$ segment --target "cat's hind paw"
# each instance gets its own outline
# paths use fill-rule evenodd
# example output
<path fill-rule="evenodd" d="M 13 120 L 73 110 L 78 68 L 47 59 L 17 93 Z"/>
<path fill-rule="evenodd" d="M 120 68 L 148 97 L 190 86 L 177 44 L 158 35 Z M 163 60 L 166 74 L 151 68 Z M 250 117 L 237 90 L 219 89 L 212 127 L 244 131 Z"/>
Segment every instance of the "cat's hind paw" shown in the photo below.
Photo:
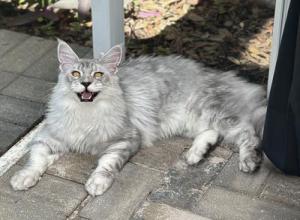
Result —
<path fill-rule="evenodd" d="M 85 185 L 85 188 L 90 195 L 94 196 L 101 195 L 108 190 L 111 186 L 114 180 L 113 176 L 111 175 L 106 174 L 102 173 L 95 173 L 91 175 L 91 176 L 88 180 Z"/>
<path fill-rule="evenodd" d="M 15 174 L 11 179 L 10 182 L 11 185 L 14 190 L 26 190 L 36 184 L 40 178 L 40 174 L 37 172 L 31 170 L 27 170 L 25 169 L 17 172 Z"/>
<path fill-rule="evenodd" d="M 254 151 L 249 154 L 249 155 L 245 157 L 240 159 L 239 165 L 239 169 L 244 172 L 247 173 L 251 173 L 257 170 L 259 167 L 262 161 L 262 156 L 261 152 L 255 151 Z"/>

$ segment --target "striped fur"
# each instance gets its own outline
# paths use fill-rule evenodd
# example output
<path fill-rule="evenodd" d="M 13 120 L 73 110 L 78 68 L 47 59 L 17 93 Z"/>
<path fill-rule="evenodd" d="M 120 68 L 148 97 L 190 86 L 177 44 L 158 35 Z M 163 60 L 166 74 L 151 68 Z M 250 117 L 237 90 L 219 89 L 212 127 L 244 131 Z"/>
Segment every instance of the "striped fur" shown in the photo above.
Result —
<path fill-rule="evenodd" d="M 117 69 L 122 56 L 120 47 L 116 46 L 99 59 L 87 60 L 79 58 L 66 43 L 59 41 L 58 56 L 60 63 L 60 71 L 58 83 L 54 89 L 48 105 L 45 128 L 35 137 L 31 145 L 31 156 L 26 166 L 11 179 L 11 183 L 14 189 L 19 190 L 27 189 L 35 184 L 48 166 L 64 152 L 73 151 L 99 155 L 98 166 L 92 174 L 86 184 L 86 190 L 92 195 L 101 195 L 110 187 L 114 179 L 115 174 L 120 171 L 129 158 L 137 152 L 141 146 L 151 146 L 156 140 L 177 135 L 196 139 L 185 157 L 188 164 L 196 164 L 201 160 L 211 145 L 215 145 L 219 140 L 239 146 L 240 152 L 240 169 L 245 172 L 251 172 L 257 168 L 261 160 L 259 148 L 266 107 L 265 91 L 259 86 L 248 83 L 238 78 L 231 72 L 221 72 L 207 68 L 193 61 L 179 57 L 143 57 L 129 60 Z M 81 102 L 76 94 L 85 91 L 84 82 L 89 82 L 88 90 L 92 92 L 99 92 L 93 102 Z M 103 73 L 102 79 L 94 79 L 93 74 L 98 71 Z M 81 72 L 80 78 L 75 78 L 70 74 L 74 70 Z"/>

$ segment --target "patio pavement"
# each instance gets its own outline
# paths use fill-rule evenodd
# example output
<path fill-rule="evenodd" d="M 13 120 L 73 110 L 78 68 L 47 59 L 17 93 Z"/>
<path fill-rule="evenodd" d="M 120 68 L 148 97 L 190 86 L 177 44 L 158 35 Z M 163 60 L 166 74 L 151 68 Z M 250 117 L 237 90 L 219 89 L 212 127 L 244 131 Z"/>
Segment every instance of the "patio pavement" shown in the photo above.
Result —
<path fill-rule="evenodd" d="M 15 171 L 20 169 L 26 160 L 27 154 L 22 159 L 0 178 L 0 220 L 51 219 L 82 219 L 109 220 L 116 219 L 125 220 L 129 219 L 134 220 L 181 220 L 226 219 L 230 220 L 239 219 L 277 219 L 281 220 L 300 219 L 300 178 L 285 176 L 275 169 L 266 158 L 260 170 L 252 175 L 241 173 L 238 169 L 238 154 L 228 146 L 221 146 L 212 151 L 207 158 L 197 166 L 188 167 L 179 159 L 190 144 L 190 140 L 175 138 L 157 143 L 154 147 L 141 150 L 124 168 L 109 191 L 102 196 L 93 198 L 89 196 L 84 189 L 84 184 L 92 170 L 96 165 L 96 158 L 86 155 L 67 154 L 48 169 L 46 173 L 36 186 L 25 192 L 14 192 L 9 185 L 9 179 Z M 4 152 L 41 120 L 49 93 L 57 78 L 56 42 L 6 30 L 0 30 L 0 156 Z M 73 45 L 80 56 L 91 56 L 91 49 Z"/>

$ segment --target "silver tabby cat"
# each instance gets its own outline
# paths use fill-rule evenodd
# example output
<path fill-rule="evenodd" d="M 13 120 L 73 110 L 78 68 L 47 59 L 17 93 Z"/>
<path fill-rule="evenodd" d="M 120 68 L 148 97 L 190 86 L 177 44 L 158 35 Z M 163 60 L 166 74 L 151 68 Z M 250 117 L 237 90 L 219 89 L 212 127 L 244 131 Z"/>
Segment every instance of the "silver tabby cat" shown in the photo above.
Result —
<path fill-rule="evenodd" d="M 94 196 L 103 194 L 112 184 L 116 174 L 133 155 L 138 151 L 141 146 L 151 146 L 156 140 L 177 135 L 194 138 L 193 144 L 185 156 L 186 162 L 191 165 L 196 164 L 202 159 L 210 147 L 220 141 L 237 145 L 240 153 L 240 170 L 247 172 L 252 172 L 259 166 L 261 159 L 259 148 L 264 120 L 266 106 L 265 91 L 259 86 L 248 83 L 238 78 L 231 72 L 220 72 L 207 68 L 202 65 L 191 60 L 173 56 L 161 57 L 143 57 L 129 60 L 118 68 L 122 57 L 121 46 L 115 46 L 98 59 L 80 59 L 65 41 L 58 41 L 59 78 L 50 99 L 43 129 L 31 142 L 31 151 L 29 160 L 26 166 L 12 177 L 11 184 L 15 190 L 25 190 L 35 185 L 50 164 L 59 157 L 62 153 L 70 151 L 99 155 L 98 165 L 89 178 L 85 186 L 88 193 Z"/>

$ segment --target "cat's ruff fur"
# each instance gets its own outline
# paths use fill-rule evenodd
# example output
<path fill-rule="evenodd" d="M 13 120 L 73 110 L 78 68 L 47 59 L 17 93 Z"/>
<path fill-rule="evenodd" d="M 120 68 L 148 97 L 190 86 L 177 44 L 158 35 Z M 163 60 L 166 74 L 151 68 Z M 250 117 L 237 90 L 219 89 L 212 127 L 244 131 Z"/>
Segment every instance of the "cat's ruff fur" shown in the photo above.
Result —
<path fill-rule="evenodd" d="M 117 46 L 111 49 L 98 60 L 90 60 L 80 59 L 65 42 L 59 41 L 58 50 L 58 58 L 60 62 L 60 72 L 58 82 L 54 89 L 49 103 L 45 121 L 45 127 L 34 139 L 31 144 L 31 156 L 26 166 L 12 177 L 11 184 L 15 190 L 24 190 L 34 185 L 52 162 L 62 153 L 72 151 L 101 155 L 97 167 L 85 185 L 87 190 L 91 195 L 99 195 L 105 192 L 111 185 L 115 175 L 123 166 L 131 156 L 135 154 L 142 145 L 152 145 L 157 139 L 166 138 L 176 135 L 195 138 L 193 143 L 185 158 L 188 164 L 196 164 L 202 159 L 207 150 L 219 140 L 239 146 L 240 152 L 240 169 L 245 172 L 250 172 L 256 169 L 261 160 L 259 148 L 266 107 L 265 92 L 260 86 L 248 83 L 240 79 L 230 72 L 221 72 L 206 68 L 200 64 L 188 59 L 173 56 L 163 57 L 143 57 L 129 60 L 117 70 L 118 65 L 122 56 L 121 47 Z M 76 94 L 81 92 L 85 89 L 81 82 L 93 82 L 86 88 L 93 92 L 100 91 L 93 102 L 81 102 Z M 103 77 L 98 81 L 91 76 L 96 70 L 104 73 Z M 74 79 L 70 74 L 74 70 L 81 71 L 81 79 Z"/>

